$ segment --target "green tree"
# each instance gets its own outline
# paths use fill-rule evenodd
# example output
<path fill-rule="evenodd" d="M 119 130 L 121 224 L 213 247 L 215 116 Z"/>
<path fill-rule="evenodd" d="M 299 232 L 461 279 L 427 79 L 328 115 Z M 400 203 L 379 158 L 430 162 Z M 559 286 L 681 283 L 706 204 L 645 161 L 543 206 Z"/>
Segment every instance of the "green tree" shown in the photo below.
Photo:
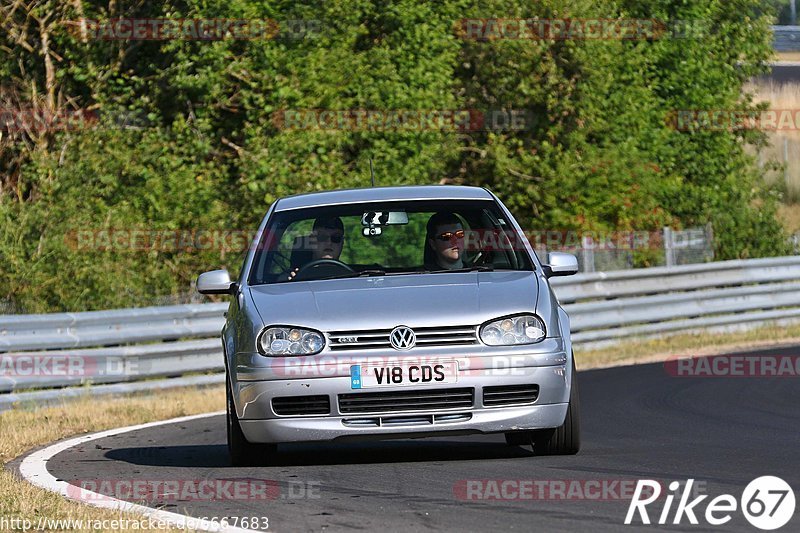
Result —
<path fill-rule="evenodd" d="M 462 183 L 494 189 L 529 229 L 594 230 L 658 230 L 663 225 L 715 224 L 717 259 L 786 254 L 785 239 L 774 216 L 775 198 L 761 186 L 761 172 L 743 147 L 766 142 L 759 132 L 676 130 L 666 120 L 677 109 L 752 109 L 741 84 L 764 69 L 770 54 L 769 12 L 759 0 L 614 0 L 600 4 L 586 0 L 543 0 L 539 2 L 454 0 L 430 3 L 381 0 L 335 2 L 272 0 L 173 0 L 151 3 L 46 0 L 38 3 L 7 2 L 0 7 L 0 105 L 5 109 L 63 118 L 81 110 L 94 120 L 65 128 L 5 127 L 0 136 L 0 298 L 32 311 L 139 305 L 158 295 L 185 291 L 199 271 L 222 266 L 237 271 L 242 250 L 216 246 L 185 251 L 154 246 L 148 252 L 76 246 L 78 231 L 141 230 L 245 230 L 254 228 L 272 201 L 287 194 L 368 185 L 368 158 L 374 160 L 378 184 Z M 491 120 L 493 113 L 525 112 L 524 129 L 490 128 L 480 131 L 286 128 L 277 118 L 283 110 L 475 110 Z M 676 26 L 684 33 L 633 40 L 464 38 L 462 19 L 517 17 L 553 19 L 653 19 L 692 22 Z M 275 38 L 240 40 L 107 40 L 94 38 L 80 19 L 108 20 L 117 18 L 204 19 L 273 19 L 283 28 Z M 305 21 L 293 34 L 287 21 Z M 642 253 L 640 265 L 652 264 L 654 257 Z"/>

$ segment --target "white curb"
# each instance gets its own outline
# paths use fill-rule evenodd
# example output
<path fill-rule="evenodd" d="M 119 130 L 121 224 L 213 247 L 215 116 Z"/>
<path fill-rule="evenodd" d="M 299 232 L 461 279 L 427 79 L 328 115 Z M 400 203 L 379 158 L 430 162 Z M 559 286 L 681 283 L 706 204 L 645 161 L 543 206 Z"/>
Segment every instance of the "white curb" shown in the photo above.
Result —
<path fill-rule="evenodd" d="M 182 417 L 167 420 L 113 429 L 69 439 L 49 446 L 25 457 L 19 468 L 24 479 L 37 486 L 59 494 L 68 499 L 96 507 L 138 514 L 168 523 L 173 527 L 198 531 L 239 533 L 253 531 L 248 529 L 226 526 L 218 522 L 203 521 L 189 516 L 148 507 L 93 492 L 59 480 L 47 470 L 47 462 L 57 454 L 80 444 L 107 437 L 148 428 L 200 419 L 225 414 L 225 410 L 211 413 Z M 77 493 L 86 497 L 76 497 Z"/>

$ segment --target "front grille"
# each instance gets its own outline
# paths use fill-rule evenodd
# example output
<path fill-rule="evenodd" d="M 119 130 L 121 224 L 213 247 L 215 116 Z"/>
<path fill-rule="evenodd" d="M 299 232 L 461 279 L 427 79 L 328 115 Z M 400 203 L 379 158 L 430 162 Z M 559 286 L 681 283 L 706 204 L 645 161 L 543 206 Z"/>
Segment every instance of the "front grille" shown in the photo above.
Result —
<path fill-rule="evenodd" d="M 439 389 L 427 391 L 414 390 L 410 391 L 370 392 L 339 394 L 338 399 L 340 412 L 344 414 L 390 412 L 424 410 L 433 410 L 462 408 L 469 408 L 473 406 L 474 388 L 455 388 L 453 389 Z"/>
<path fill-rule="evenodd" d="M 357 330 L 328 332 L 330 350 L 336 351 L 391 348 L 390 339 L 391 328 L 384 330 Z M 477 344 L 476 326 L 445 326 L 443 327 L 425 327 L 411 328 L 416 336 L 416 345 L 421 347 L 430 346 L 469 345 Z"/>
<path fill-rule="evenodd" d="M 272 406 L 275 413 L 279 415 L 321 415 L 330 413 L 330 398 L 326 395 L 315 395 L 313 396 L 305 396 L 277 397 L 272 399 Z"/>
<path fill-rule="evenodd" d="M 539 386 L 534 384 L 530 385 L 526 384 L 525 385 L 493 386 L 483 388 L 483 405 L 488 407 L 493 406 L 526 404 L 533 403 L 537 400 L 539 392 Z"/>
<path fill-rule="evenodd" d="M 356 418 L 342 419 L 342 424 L 349 427 L 383 427 L 402 426 L 443 425 L 470 421 L 472 417 L 472 413 L 448 413 L 446 414 L 420 415 L 382 416 L 363 418 Z"/>

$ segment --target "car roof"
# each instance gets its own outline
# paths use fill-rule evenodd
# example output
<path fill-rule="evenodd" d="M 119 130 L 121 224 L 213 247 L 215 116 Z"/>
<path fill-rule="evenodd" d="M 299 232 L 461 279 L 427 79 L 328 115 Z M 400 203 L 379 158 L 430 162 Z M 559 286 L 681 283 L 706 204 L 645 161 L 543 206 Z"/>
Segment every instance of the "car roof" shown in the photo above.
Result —
<path fill-rule="evenodd" d="M 493 197 L 489 191 L 480 187 L 444 185 L 420 185 L 416 186 L 401 186 L 379 187 L 339 190 L 301 194 L 285 197 L 278 200 L 274 211 L 283 211 L 296 209 L 331 205 L 381 201 L 426 200 L 492 200 Z"/>

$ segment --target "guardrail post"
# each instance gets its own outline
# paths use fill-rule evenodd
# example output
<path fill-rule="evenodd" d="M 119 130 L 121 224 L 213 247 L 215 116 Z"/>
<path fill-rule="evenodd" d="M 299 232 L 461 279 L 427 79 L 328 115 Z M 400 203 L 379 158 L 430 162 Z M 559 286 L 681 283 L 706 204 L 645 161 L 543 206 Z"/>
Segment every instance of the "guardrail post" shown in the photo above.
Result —
<path fill-rule="evenodd" d="M 665 263 L 667 267 L 675 266 L 675 253 L 674 246 L 673 233 L 672 228 L 668 227 L 663 227 L 663 238 L 665 253 Z"/>
<path fill-rule="evenodd" d="M 595 272 L 595 267 L 594 244 L 592 237 L 585 234 L 582 238 L 582 250 L 583 268 L 583 272 Z"/>
<path fill-rule="evenodd" d="M 705 243 L 708 253 L 706 257 L 706 261 L 713 261 L 715 256 L 714 247 L 714 239 L 713 224 L 709 221 L 705 227 L 705 237 L 706 241 Z"/>

